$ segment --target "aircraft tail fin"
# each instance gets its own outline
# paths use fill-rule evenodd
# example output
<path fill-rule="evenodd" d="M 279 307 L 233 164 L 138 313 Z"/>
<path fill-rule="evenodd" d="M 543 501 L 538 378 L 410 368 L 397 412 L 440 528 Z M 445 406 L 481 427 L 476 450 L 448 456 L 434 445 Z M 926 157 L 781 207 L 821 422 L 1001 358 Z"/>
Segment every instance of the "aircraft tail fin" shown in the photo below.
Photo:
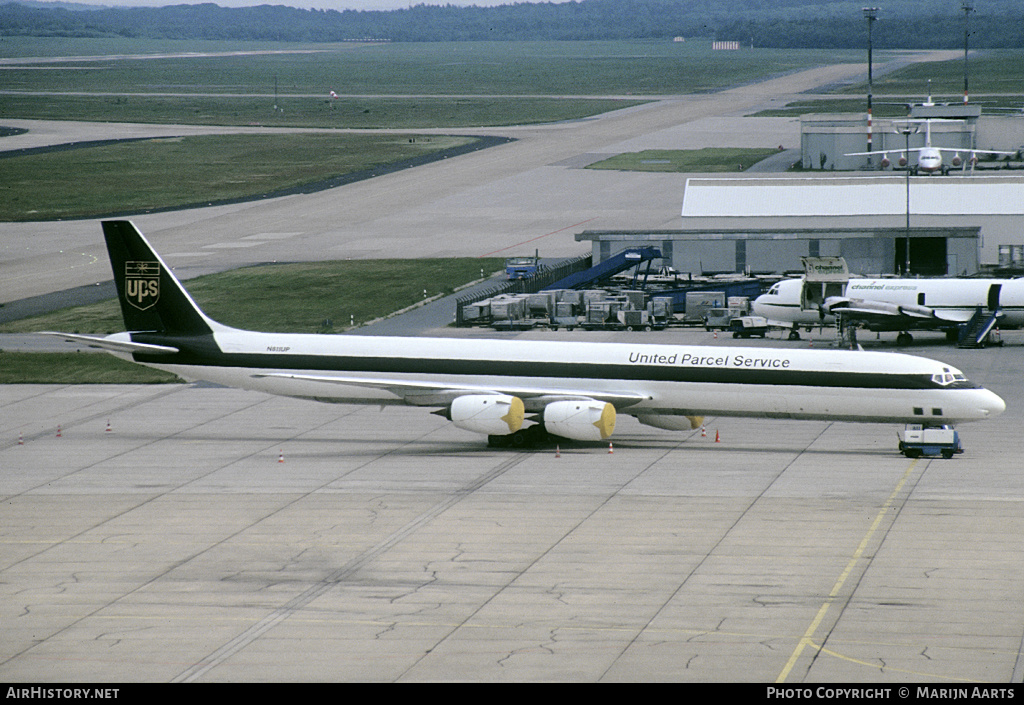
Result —
<path fill-rule="evenodd" d="M 134 224 L 129 221 L 103 221 L 102 225 L 126 330 L 133 332 L 153 332 L 171 335 L 202 335 L 226 328 L 206 316 Z"/>

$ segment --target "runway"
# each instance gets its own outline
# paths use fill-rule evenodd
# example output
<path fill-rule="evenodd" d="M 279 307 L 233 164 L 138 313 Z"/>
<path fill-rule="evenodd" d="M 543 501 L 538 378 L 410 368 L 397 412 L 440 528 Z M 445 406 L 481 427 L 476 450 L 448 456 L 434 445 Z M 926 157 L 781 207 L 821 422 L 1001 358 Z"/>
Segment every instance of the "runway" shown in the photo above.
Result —
<path fill-rule="evenodd" d="M 1018 683 L 1022 681 L 1024 481 L 1020 473 L 1024 334 L 1004 332 L 1005 347 L 966 351 L 924 339 L 909 352 L 946 360 L 1006 399 L 1008 411 L 992 421 L 961 426 L 966 452 L 953 459 L 906 459 L 896 451 L 895 429 L 890 426 L 707 418 L 704 432 L 669 433 L 621 419 L 612 446 L 594 444 L 519 452 L 486 448 L 486 441 L 420 409 L 325 405 L 203 385 L 114 386 L 0 385 L 0 489 L 5 513 L 0 541 L 0 679 L 9 682 L 373 682 L 486 681 L 844 683 Z M 323 194 L 137 218 L 139 225 L 181 275 L 270 259 L 516 253 L 517 242 L 548 257 L 579 252 L 573 234 L 590 227 L 660 228 L 678 217 L 683 176 L 585 172 L 571 165 L 583 157 L 672 141 L 682 147 L 797 136 L 791 124 L 740 117 L 750 106 L 860 70 L 842 66 L 711 96 L 672 100 L 584 124 L 518 129 L 518 142 Z M 97 222 L 0 225 L 0 302 L 110 278 Z M 709 332 L 671 330 L 658 333 L 527 332 L 516 337 L 719 344 Z M 772 339 L 743 345 L 809 345 Z"/>

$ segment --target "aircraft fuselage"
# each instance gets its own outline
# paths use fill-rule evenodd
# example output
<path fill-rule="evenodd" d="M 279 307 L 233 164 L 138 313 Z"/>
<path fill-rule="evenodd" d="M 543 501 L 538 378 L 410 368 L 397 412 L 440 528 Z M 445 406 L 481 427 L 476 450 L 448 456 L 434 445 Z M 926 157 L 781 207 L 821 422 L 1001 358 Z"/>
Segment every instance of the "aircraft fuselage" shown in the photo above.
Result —
<path fill-rule="evenodd" d="M 953 423 L 984 419 L 1002 410 L 1002 401 L 989 391 L 971 384 L 956 370 L 941 362 L 895 353 L 613 343 L 510 341 L 257 333 L 220 331 L 191 349 L 179 339 L 173 341 L 181 351 L 173 356 L 135 353 L 132 359 L 182 376 L 281 395 L 344 403 L 437 405 L 445 402 L 437 388 L 466 393 L 499 391 L 521 397 L 528 411 L 539 411 L 553 398 L 590 397 L 609 400 L 620 412 L 640 417 L 656 415 L 695 416 L 709 415 L 872 422 Z M 159 336 L 132 335 L 135 342 L 168 343 Z"/>

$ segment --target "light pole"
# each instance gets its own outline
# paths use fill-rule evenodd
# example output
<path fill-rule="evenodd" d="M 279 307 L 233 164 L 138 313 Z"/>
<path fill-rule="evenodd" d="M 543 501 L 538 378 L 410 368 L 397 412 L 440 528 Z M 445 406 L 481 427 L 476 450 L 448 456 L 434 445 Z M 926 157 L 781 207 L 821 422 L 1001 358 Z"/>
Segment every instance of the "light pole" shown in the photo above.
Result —
<path fill-rule="evenodd" d="M 872 105 L 873 83 L 872 66 L 873 68 L 872 52 L 873 48 L 872 39 L 872 25 L 877 20 L 878 7 L 866 7 L 862 8 L 863 16 L 867 19 L 868 27 L 868 83 L 867 106 L 867 150 L 869 153 L 867 156 L 867 162 L 869 169 L 872 165 L 872 156 L 869 152 L 873 151 Z"/>
<path fill-rule="evenodd" d="M 896 127 L 896 132 L 904 135 L 906 146 L 906 209 L 905 232 L 905 259 L 903 276 L 909 276 L 910 272 L 910 175 L 911 171 L 909 145 L 909 138 L 912 134 L 916 134 L 920 129 L 918 124 L 907 122 L 901 127 Z"/>
<path fill-rule="evenodd" d="M 964 104 L 968 104 L 968 49 L 969 27 L 969 18 L 970 14 L 973 10 L 973 0 L 962 0 L 962 8 L 965 14 L 964 47 Z"/>

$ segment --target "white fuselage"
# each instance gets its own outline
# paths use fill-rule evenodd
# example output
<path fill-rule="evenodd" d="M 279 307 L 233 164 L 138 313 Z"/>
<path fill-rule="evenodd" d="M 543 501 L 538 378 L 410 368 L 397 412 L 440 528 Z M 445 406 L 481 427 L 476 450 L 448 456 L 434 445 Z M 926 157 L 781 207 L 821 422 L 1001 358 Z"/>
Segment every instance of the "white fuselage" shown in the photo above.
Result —
<path fill-rule="evenodd" d="M 933 173 L 941 170 L 943 166 L 943 158 L 940 150 L 933 148 L 926 147 L 921 149 L 918 155 L 918 170 L 928 173 Z"/>
<path fill-rule="evenodd" d="M 927 307 L 936 313 L 935 327 L 969 320 L 978 307 L 989 311 L 994 303 L 1002 314 L 998 324 L 1005 328 L 1024 328 L 1024 279 L 954 279 L 948 278 L 910 279 L 885 278 L 879 279 L 851 278 L 845 289 L 845 297 L 885 303 L 901 306 Z M 802 278 L 781 281 L 752 303 L 753 312 L 771 321 L 792 325 L 818 325 L 822 323 L 834 324 L 834 317 L 826 314 L 824 318 L 817 309 L 802 309 L 801 304 Z"/>
<path fill-rule="evenodd" d="M 803 308 L 801 299 L 805 279 L 799 279 L 787 279 L 776 283 L 764 294 L 755 298 L 751 305 L 753 313 L 766 319 L 772 325 L 791 327 L 795 325 L 804 326 L 832 325 L 836 322 L 834 316 L 823 314 L 817 309 Z"/>
<path fill-rule="evenodd" d="M 516 341 L 258 333 L 232 330 L 213 333 L 220 355 L 183 363 L 136 355 L 135 360 L 182 376 L 281 395 L 348 403 L 443 405 L 454 394 L 506 393 L 522 397 L 527 410 L 540 410 L 550 399 L 587 397 L 607 400 L 624 413 L 641 417 L 655 415 L 709 415 L 878 422 L 950 424 L 987 418 L 1001 412 L 1006 406 L 996 394 L 969 384 L 957 370 L 934 360 L 893 353 L 734 347 L 705 347 L 650 344 Z"/>

